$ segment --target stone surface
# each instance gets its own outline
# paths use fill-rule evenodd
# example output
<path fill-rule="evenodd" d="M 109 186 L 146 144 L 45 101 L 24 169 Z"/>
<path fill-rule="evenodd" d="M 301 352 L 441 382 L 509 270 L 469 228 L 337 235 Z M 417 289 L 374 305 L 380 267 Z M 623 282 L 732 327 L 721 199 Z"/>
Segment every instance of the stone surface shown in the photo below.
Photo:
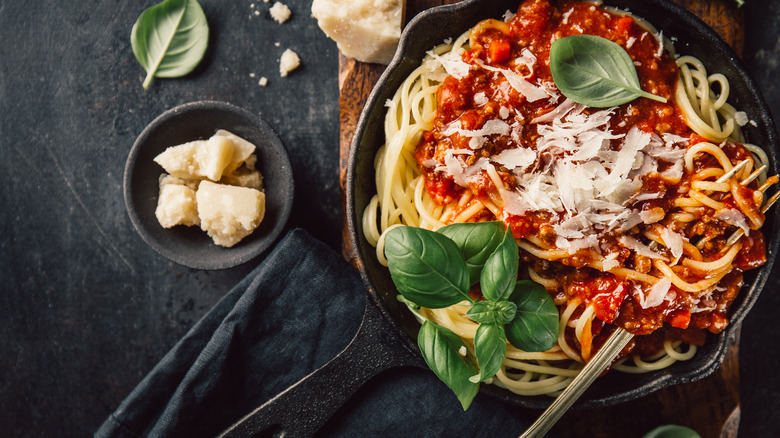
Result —
<path fill-rule="evenodd" d="M 131 1 L 29 2 L 14 0 L 0 3 L 0 216 L 0 374 L 0 428 L 5 436 L 89 436 L 160 358 L 221 297 L 258 263 L 258 259 L 225 271 L 192 270 L 170 262 L 148 247 L 135 231 L 125 210 L 122 193 L 123 167 L 135 139 L 149 122 L 167 109 L 186 102 L 208 99 L 229 102 L 261 116 L 279 135 L 289 152 L 296 180 L 295 202 L 289 225 L 302 227 L 337 250 L 340 246 L 341 209 L 338 179 L 338 52 L 309 15 L 310 2 L 286 0 L 294 15 L 282 25 L 273 21 L 268 12 L 271 4 L 250 0 L 201 1 L 212 31 L 206 57 L 194 73 L 179 79 L 155 79 L 146 92 L 141 86 L 145 73 L 133 56 L 129 33 L 139 14 L 158 0 Z M 279 78 L 279 58 L 287 47 L 299 53 L 303 65 L 285 78 Z M 267 87 L 257 85 L 261 77 L 268 77 Z"/>
<path fill-rule="evenodd" d="M 57 2 L 8 0 L 0 4 L 0 232 L 0 428 L 5 436 L 89 436 L 165 353 L 214 303 L 256 265 L 257 259 L 227 271 L 196 271 L 171 263 L 148 247 L 134 231 L 125 211 L 122 196 L 123 164 L 136 137 L 158 114 L 181 103 L 205 99 L 227 101 L 260 115 L 280 136 L 289 151 L 296 180 L 295 202 L 289 225 L 300 226 L 335 249 L 340 247 L 342 222 L 338 172 L 339 153 L 338 56 L 336 46 L 321 33 L 310 13 L 308 0 L 286 0 L 294 15 L 282 25 L 273 21 L 267 11 L 271 5 L 257 0 L 200 0 L 212 29 L 208 54 L 195 72 L 182 79 L 156 79 L 147 92 L 140 86 L 145 74 L 132 55 L 129 35 L 137 16 L 158 0 Z M 752 312 L 745 320 L 740 349 L 743 388 L 741 436 L 770 436 L 780 428 L 780 383 L 772 373 L 780 355 L 774 344 L 775 311 L 780 305 L 778 274 L 774 274 Z M 747 0 L 745 59 L 780 122 L 780 90 L 776 83 L 780 53 L 780 4 L 771 1 Z M 278 59 L 287 47 L 299 53 L 303 65 L 285 78 L 279 78 Z M 269 78 L 266 88 L 257 84 L 262 76 Z"/>

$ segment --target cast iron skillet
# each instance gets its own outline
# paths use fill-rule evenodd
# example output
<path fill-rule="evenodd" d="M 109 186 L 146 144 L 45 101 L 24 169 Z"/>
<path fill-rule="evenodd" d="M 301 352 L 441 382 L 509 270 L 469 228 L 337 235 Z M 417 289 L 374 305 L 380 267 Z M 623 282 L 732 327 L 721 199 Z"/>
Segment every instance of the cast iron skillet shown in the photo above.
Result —
<path fill-rule="evenodd" d="M 250 414 L 229 430 L 225 436 L 248 436 L 275 425 L 273 431 L 300 434 L 314 433 L 359 386 L 381 371 L 393 366 L 414 365 L 425 367 L 415 341 L 419 324 L 395 298 L 397 293 L 386 268 L 377 263 L 374 249 L 363 237 L 361 215 L 375 190 L 373 165 L 375 153 L 383 142 L 384 105 L 412 70 L 418 66 L 426 51 L 448 38 L 455 38 L 482 19 L 500 18 L 506 10 L 516 11 L 519 0 L 467 0 L 458 4 L 430 9 L 418 15 L 406 27 L 394 59 L 373 90 L 360 118 L 351 147 L 346 187 L 348 227 L 358 266 L 370 296 L 361 328 L 352 343 L 335 359 Z M 772 173 L 776 173 L 777 135 L 768 109 L 757 87 L 729 46 L 701 20 L 674 4 L 663 0 L 609 0 L 604 3 L 628 10 L 652 23 L 668 37 L 676 38 L 677 53 L 698 56 L 711 71 L 724 73 L 730 80 L 731 88 L 730 102 L 757 123 L 744 129 L 749 141 L 763 146 L 770 156 Z M 702 379 L 714 371 L 724 359 L 729 338 L 756 300 L 767 279 L 777 252 L 778 235 L 768 235 L 768 261 L 763 267 L 746 275 L 746 285 L 732 306 L 729 327 L 719 335 L 711 335 L 692 361 L 680 362 L 660 372 L 636 375 L 613 372 L 599 378 L 574 406 L 581 408 L 605 407 L 638 398 L 666 386 Z M 482 385 L 482 391 L 507 402 L 525 407 L 543 409 L 553 400 L 546 396 L 520 396 L 493 385 Z M 774 212 L 767 217 L 765 229 L 774 229 L 778 215 Z"/>

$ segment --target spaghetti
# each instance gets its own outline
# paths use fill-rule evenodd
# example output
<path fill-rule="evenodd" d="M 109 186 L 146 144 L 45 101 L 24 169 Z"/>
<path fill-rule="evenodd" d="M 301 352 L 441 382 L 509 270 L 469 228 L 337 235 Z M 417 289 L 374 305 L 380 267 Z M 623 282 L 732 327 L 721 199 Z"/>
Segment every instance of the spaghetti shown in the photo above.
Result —
<path fill-rule="evenodd" d="M 766 259 L 762 233 L 764 192 L 779 179 L 766 176 L 767 156 L 760 148 L 746 143 L 740 129 L 747 117 L 727 103 L 729 86 L 726 76 L 708 73 L 698 58 L 674 55 L 672 44 L 641 19 L 586 2 L 564 1 L 556 6 L 545 0 L 528 0 L 503 20 L 485 20 L 457 39 L 433 48 L 389 101 L 385 125 L 386 141 L 375 158 L 377 192 L 362 215 L 365 238 L 377 248 L 377 256 L 384 264 L 383 235 L 401 224 L 435 230 L 449 223 L 500 220 L 511 227 L 520 248 L 522 274 L 546 287 L 560 311 L 559 344 L 547 352 L 528 353 L 507 345 L 506 360 L 492 382 L 523 395 L 555 394 L 563 389 L 617 326 L 637 334 L 612 368 L 631 373 L 654 371 L 692 357 L 708 332 L 718 333 L 726 327 L 728 308 L 742 285 L 742 272 L 760 266 Z M 556 88 L 549 70 L 549 51 L 552 40 L 575 34 L 599 35 L 621 45 L 633 59 L 643 89 L 668 100 L 664 103 L 643 98 L 609 109 L 587 108 L 564 97 Z M 477 325 L 466 316 L 468 305 L 456 305 L 443 309 L 418 309 L 415 314 L 452 330 L 472 348 Z"/>

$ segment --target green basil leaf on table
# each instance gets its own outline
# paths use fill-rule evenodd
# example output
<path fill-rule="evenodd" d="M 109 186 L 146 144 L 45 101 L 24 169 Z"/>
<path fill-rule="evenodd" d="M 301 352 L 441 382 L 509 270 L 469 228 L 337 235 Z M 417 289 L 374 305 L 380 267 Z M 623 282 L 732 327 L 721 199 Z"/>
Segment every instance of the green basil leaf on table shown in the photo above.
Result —
<path fill-rule="evenodd" d="M 441 234 L 420 228 L 404 226 L 391 229 L 385 237 L 385 254 L 388 260 L 388 265 L 392 279 L 401 294 L 407 299 L 421 306 L 429 308 L 443 308 L 466 300 L 471 302 L 475 301 L 469 295 L 469 279 L 465 261 L 460 251 L 453 241 Z"/>
<path fill-rule="evenodd" d="M 601 37 L 590 35 L 575 35 L 555 40 L 550 47 L 550 68 L 554 83 L 564 95 L 575 102 L 591 107 L 610 107 L 627 103 L 639 97 L 644 97 L 666 103 L 665 98 L 642 91 L 633 61 L 629 55 L 620 45 Z"/>
<path fill-rule="evenodd" d="M 147 89 L 154 77 L 165 78 L 181 77 L 191 72 L 202 60 L 208 45 L 209 29 L 205 14 L 196 0 L 166 0 L 147 9 L 141 14 L 132 28 L 131 37 L 132 50 L 137 60 L 147 72 L 142 88 Z"/>
<path fill-rule="evenodd" d="M 497 322 L 502 324 L 506 324 L 510 322 L 515 318 L 517 307 L 514 303 L 507 301 L 492 302 L 486 301 L 478 301 L 467 311 L 466 316 L 479 324 Z"/>
<path fill-rule="evenodd" d="M 471 382 L 477 383 L 492 377 L 498 372 L 502 365 L 506 354 L 506 339 L 504 326 L 496 322 L 491 323 L 483 323 L 478 326 L 474 340 L 475 348 L 475 354 L 480 371 L 478 375 L 475 375 L 470 378 Z"/>
<path fill-rule="evenodd" d="M 556 344 L 559 332 L 559 315 L 558 310 L 545 288 L 541 285 L 529 280 L 518 281 L 510 300 L 516 304 L 517 308 L 516 317 L 505 327 L 507 340 L 518 349 L 528 352 L 540 352 L 549 350 Z"/>
<path fill-rule="evenodd" d="M 470 285 L 478 283 L 480 279 L 480 274 L 486 261 L 502 241 L 504 233 L 504 226 L 502 222 L 496 221 L 491 222 L 471 223 L 454 223 L 441 228 L 436 231 L 452 239 L 463 253 L 469 273 Z"/>
<path fill-rule="evenodd" d="M 496 302 L 497 301 L 506 300 L 512 293 L 515 288 L 515 284 L 517 280 L 519 259 L 518 252 L 518 247 L 510 228 L 507 228 L 503 235 L 501 242 L 493 253 L 489 257 L 481 274 L 481 278 L 480 282 L 483 295 L 487 300 Z"/>
<path fill-rule="evenodd" d="M 418 345 L 424 359 L 429 367 L 437 376 L 443 382 L 455 393 L 464 410 L 468 408 L 478 392 L 479 384 L 470 381 L 469 378 L 478 372 L 477 367 L 458 352 L 465 344 L 453 331 L 425 320 L 418 334 Z"/>

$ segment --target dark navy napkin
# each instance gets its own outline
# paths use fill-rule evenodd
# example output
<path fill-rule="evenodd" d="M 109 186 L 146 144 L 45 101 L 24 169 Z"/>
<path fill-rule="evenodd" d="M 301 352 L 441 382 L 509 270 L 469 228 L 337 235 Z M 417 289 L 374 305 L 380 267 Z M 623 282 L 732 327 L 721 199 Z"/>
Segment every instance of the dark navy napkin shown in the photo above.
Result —
<path fill-rule="evenodd" d="M 289 232 L 263 262 L 236 286 L 172 348 L 106 420 L 95 434 L 99 437 L 127 437 L 156 436 L 209 437 L 217 435 L 255 408 L 329 361 L 347 346 L 359 327 L 368 295 L 357 271 L 332 250 L 301 229 Z M 317 435 L 325 437 L 380 436 L 430 437 L 457 436 L 511 437 L 521 433 L 539 413 L 518 408 L 480 394 L 467 412 L 463 411 L 454 395 L 430 371 L 411 367 L 389 369 L 371 380 L 348 401 Z"/>

